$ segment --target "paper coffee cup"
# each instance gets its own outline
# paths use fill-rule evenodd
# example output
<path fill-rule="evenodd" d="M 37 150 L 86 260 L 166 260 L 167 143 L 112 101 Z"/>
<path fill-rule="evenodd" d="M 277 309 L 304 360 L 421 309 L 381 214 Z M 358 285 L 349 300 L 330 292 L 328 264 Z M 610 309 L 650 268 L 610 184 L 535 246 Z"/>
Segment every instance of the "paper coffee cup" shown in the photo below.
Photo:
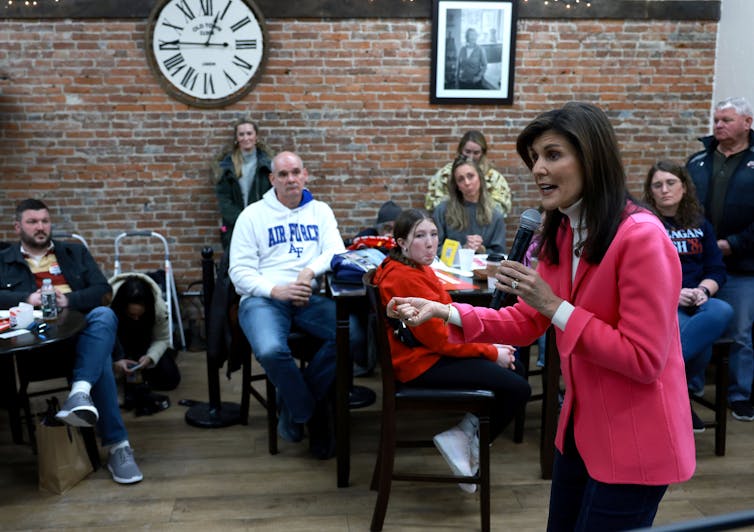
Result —
<path fill-rule="evenodd" d="M 459 268 L 464 271 L 471 271 L 474 257 L 475 251 L 471 249 L 460 248 L 458 251 L 459 263 Z"/>

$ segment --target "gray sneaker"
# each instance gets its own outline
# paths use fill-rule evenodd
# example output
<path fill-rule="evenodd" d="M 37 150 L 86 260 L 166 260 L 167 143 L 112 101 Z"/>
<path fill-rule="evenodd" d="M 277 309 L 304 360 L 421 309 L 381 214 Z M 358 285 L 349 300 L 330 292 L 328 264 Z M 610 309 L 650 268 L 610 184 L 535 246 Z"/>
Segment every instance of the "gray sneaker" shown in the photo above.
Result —
<path fill-rule="evenodd" d="M 115 482 L 123 484 L 129 484 L 138 482 L 142 480 L 143 476 L 136 463 L 133 456 L 133 452 L 130 446 L 125 446 L 110 453 L 107 466 Z"/>
<path fill-rule="evenodd" d="M 98 419 L 98 412 L 89 395 L 83 392 L 78 392 L 68 397 L 64 403 L 61 409 L 56 415 L 57 419 L 69 425 L 77 427 L 93 427 L 96 423 Z"/>

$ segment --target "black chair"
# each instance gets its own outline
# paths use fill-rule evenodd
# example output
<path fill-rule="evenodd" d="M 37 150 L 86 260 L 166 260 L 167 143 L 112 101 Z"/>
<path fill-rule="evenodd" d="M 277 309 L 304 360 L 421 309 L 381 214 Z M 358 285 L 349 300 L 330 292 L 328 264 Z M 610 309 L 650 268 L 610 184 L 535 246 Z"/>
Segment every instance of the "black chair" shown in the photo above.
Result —
<path fill-rule="evenodd" d="M 242 425 L 248 425 L 250 405 L 250 398 L 254 397 L 266 411 L 269 453 L 273 455 L 278 453 L 277 428 L 278 417 L 277 412 L 276 389 L 264 372 L 253 375 L 252 366 L 252 350 L 238 322 L 238 306 L 239 298 L 235 297 L 230 306 L 228 313 L 231 335 L 231 349 L 235 351 L 236 356 L 240 355 L 242 362 L 242 394 L 240 410 L 240 420 Z M 301 331 L 295 330 L 289 334 L 288 343 L 292 354 L 299 362 L 302 369 L 314 356 L 322 345 L 322 341 Z M 264 382 L 264 394 L 253 386 L 254 382 Z"/>
<path fill-rule="evenodd" d="M 378 358 L 380 365 L 383 385 L 381 431 L 378 453 L 370 489 L 378 491 L 370 528 L 374 531 L 382 530 L 393 480 L 452 483 L 470 483 L 479 485 L 480 510 L 482 531 L 490 531 L 490 475 L 489 471 L 490 411 L 494 396 L 494 392 L 483 390 L 455 390 L 416 388 L 402 385 L 395 380 L 388 337 L 390 333 L 385 321 L 385 309 L 381 302 L 377 286 L 372 283 L 372 271 L 364 275 L 364 283 L 371 308 L 377 315 L 377 332 Z M 478 474 L 471 476 L 437 475 L 401 473 L 393 471 L 396 448 L 434 447 L 432 440 L 397 440 L 397 416 L 399 412 L 418 410 L 440 412 L 473 412 L 479 417 L 479 454 L 480 464 Z"/>
<path fill-rule="evenodd" d="M 714 428 L 715 434 L 715 455 L 724 457 L 726 446 L 727 416 L 727 396 L 729 377 L 729 354 L 730 348 L 733 343 L 732 339 L 723 338 L 713 344 L 712 355 L 709 366 L 714 372 L 714 401 L 701 396 L 690 395 L 692 402 L 702 405 L 714 411 L 714 421 L 704 422 L 705 428 Z"/>
<path fill-rule="evenodd" d="M 18 378 L 18 394 L 20 406 L 24 413 L 24 420 L 27 425 L 28 434 L 32 449 L 36 452 L 34 413 L 31 407 L 31 398 L 52 395 L 70 390 L 71 373 L 74 363 L 75 344 L 67 341 L 65 346 L 59 344 L 52 349 L 42 349 L 17 357 L 16 364 L 16 370 Z M 40 383 L 54 380 L 50 386 L 30 392 L 28 387 L 33 383 Z M 65 384 L 60 382 L 65 379 Z"/>
<path fill-rule="evenodd" d="M 207 349 L 210 402 L 206 404 L 197 404 L 188 411 L 186 417 L 189 424 L 202 427 L 220 427 L 238 423 L 248 426 L 251 396 L 255 398 L 265 410 L 268 428 L 268 448 L 270 454 L 278 454 L 277 435 L 277 411 L 276 390 L 264 372 L 253 374 L 251 347 L 238 321 L 238 311 L 240 299 L 228 275 L 229 253 L 225 253 L 219 264 L 214 264 L 212 248 L 203 248 L 202 253 L 202 279 L 204 295 L 204 312 L 207 317 Z M 240 369 L 242 373 L 242 391 L 241 404 L 223 403 L 219 396 L 219 381 L 215 378 L 222 363 L 227 363 L 227 376 Z M 321 346 L 322 341 L 299 331 L 293 331 L 289 336 L 289 343 L 293 356 L 299 360 L 302 369 L 307 361 L 311 360 Z M 257 382 L 264 382 L 264 390 L 259 390 L 253 386 Z"/>
<path fill-rule="evenodd" d="M 37 452 L 35 432 L 36 413 L 32 410 L 30 398 L 47 396 L 69 391 L 72 378 L 72 370 L 75 360 L 75 338 L 64 343 L 58 344 L 47 349 L 40 349 L 25 354 L 16 358 L 16 371 L 18 379 L 18 406 L 23 412 L 23 419 L 27 426 L 29 442 L 33 452 Z M 80 428 L 90 461 L 95 471 L 100 467 L 100 460 L 94 428 Z M 32 383 L 42 383 L 47 382 L 52 387 L 43 387 L 30 392 L 29 388 Z M 65 384 L 60 383 L 65 378 Z"/>

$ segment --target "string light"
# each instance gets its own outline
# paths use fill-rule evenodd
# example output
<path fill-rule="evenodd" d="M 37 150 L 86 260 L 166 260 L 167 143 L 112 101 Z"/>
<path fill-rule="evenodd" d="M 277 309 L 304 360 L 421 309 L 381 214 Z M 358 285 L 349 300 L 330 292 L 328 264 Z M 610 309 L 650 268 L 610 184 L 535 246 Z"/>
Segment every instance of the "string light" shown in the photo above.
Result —
<path fill-rule="evenodd" d="M 565 9 L 570 9 L 573 7 L 582 6 L 588 8 L 592 7 L 592 2 L 587 0 L 588 1 L 576 0 L 542 0 L 543 5 L 546 7 L 551 7 L 560 5 L 565 7 Z M 529 0 L 524 0 L 525 5 L 529 3 Z"/>
<path fill-rule="evenodd" d="M 37 0 L 23 0 L 23 3 L 20 2 L 20 0 L 16 2 L 13 0 L 7 0 L 6 7 L 11 7 L 21 5 L 25 7 L 36 7 L 40 5 L 40 2 Z M 61 0 L 49 0 L 53 3 L 59 3 Z"/>

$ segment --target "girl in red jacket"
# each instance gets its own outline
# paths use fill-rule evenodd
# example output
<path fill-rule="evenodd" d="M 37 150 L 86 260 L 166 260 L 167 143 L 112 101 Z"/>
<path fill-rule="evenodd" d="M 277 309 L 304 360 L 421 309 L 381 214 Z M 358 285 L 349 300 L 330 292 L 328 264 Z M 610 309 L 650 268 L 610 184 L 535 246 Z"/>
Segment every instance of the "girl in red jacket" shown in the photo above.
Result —
<path fill-rule="evenodd" d="M 528 399 L 531 391 L 528 382 L 514 371 L 514 348 L 507 345 L 488 343 L 449 343 L 447 323 L 440 319 L 432 319 L 411 330 L 414 339 L 405 343 L 392 334 L 389 338 L 395 374 L 399 381 L 419 387 L 446 388 L 471 388 L 495 391 L 496 403 L 490 419 L 491 440 L 498 435 Z M 436 257 L 438 244 L 438 231 L 434 221 L 426 212 L 416 209 L 409 209 L 402 212 L 395 222 L 394 235 L 397 245 L 376 271 L 373 282 L 378 285 L 382 301 L 386 303 L 396 296 L 420 296 L 448 306 L 452 300 L 440 283 L 430 265 Z M 458 425 L 434 437 L 434 443 L 456 475 L 474 475 L 478 469 L 478 418 L 469 412 Z M 463 490 L 473 492 L 478 487 L 473 484 L 460 484 Z"/>

